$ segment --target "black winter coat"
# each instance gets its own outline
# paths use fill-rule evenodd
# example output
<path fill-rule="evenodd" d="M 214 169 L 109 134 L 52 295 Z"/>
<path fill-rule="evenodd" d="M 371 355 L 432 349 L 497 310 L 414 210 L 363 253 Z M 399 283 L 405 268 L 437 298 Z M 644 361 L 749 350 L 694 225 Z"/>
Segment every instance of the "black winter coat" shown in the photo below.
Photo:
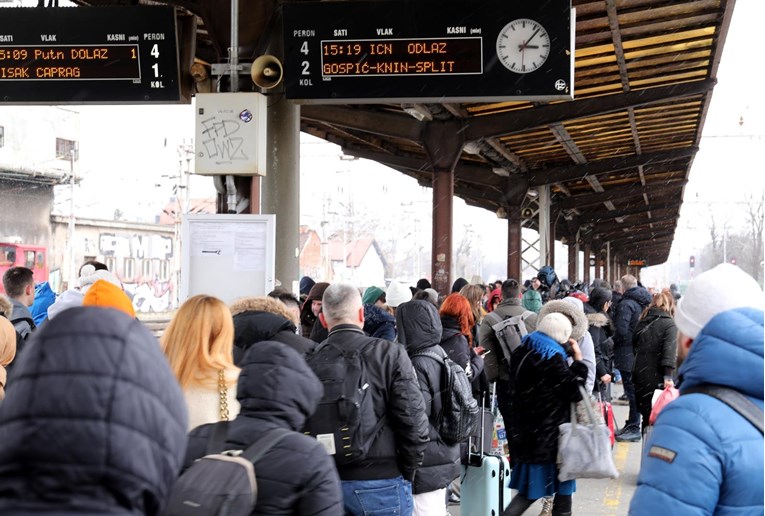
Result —
<path fill-rule="evenodd" d="M 32 337 L 18 363 L 4 401 L 0 405 L 0 515 L 52 514 L 61 515 L 156 515 L 161 513 L 171 486 L 181 468 L 186 442 L 187 412 L 183 395 L 155 338 L 141 323 L 114 309 L 79 307 L 66 310 L 48 322 Z"/>
<path fill-rule="evenodd" d="M 589 332 L 592 338 L 595 351 L 596 361 L 596 390 L 602 376 L 606 374 L 613 375 L 613 369 L 614 350 L 613 341 L 613 329 L 611 321 L 607 314 L 595 312 L 587 315 L 589 326 Z"/>
<path fill-rule="evenodd" d="M 558 445 L 559 425 L 570 421 L 570 404 L 582 399 L 578 386 L 584 384 L 584 380 L 587 376 L 587 367 L 582 361 L 574 361 L 569 367 L 564 356 L 557 354 L 546 360 L 538 353 L 525 346 L 527 335 L 524 339 L 524 346 L 517 351 L 525 350 L 525 353 L 514 353 L 511 362 L 511 370 L 515 375 L 515 390 L 512 396 L 512 412 L 514 416 L 512 423 L 507 425 L 511 459 L 515 462 L 540 464 L 556 462 Z M 540 335 L 536 332 L 530 335 Z M 529 355 L 523 360 L 525 354 Z"/>
<path fill-rule="evenodd" d="M 441 321 L 443 330 L 440 345 L 446 352 L 450 359 L 465 369 L 471 384 L 472 390 L 476 399 L 480 401 L 482 392 L 489 392 L 488 381 L 485 375 L 483 358 L 477 355 L 469 346 L 467 339 L 462 333 L 458 322 L 454 317 L 448 316 L 442 316 Z M 470 364 L 469 368 L 466 366 Z"/>
<path fill-rule="evenodd" d="M 613 319 L 615 331 L 614 338 L 614 359 L 615 367 L 624 371 L 632 371 L 634 359 L 633 352 L 633 333 L 643 309 L 651 303 L 651 295 L 645 288 L 637 286 L 628 290 L 616 306 Z"/>
<path fill-rule="evenodd" d="M 460 475 L 460 457 L 459 444 L 450 445 L 444 442 L 438 432 L 445 386 L 445 369 L 441 363 L 427 356 L 415 356 L 419 353 L 430 350 L 439 353 L 442 333 L 442 326 L 435 306 L 425 300 L 413 300 L 400 305 L 397 309 L 396 316 L 399 342 L 404 345 L 415 369 L 429 422 L 429 441 L 425 450 L 424 461 L 414 480 L 413 494 L 425 493 L 444 488 Z"/>
<path fill-rule="evenodd" d="M 245 449 L 266 432 L 275 428 L 286 428 L 294 431 L 268 451 L 255 465 L 258 493 L 257 505 L 251 515 L 308 515 L 343 516 L 342 493 L 338 476 L 333 460 L 318 441 L 299 432 L 310 415 L 315 411 L 323 391 L 322 385 L 299 354 L 278 342 L 261 342 L 244 355 L 237 387 L 237 397 L 242 409 L 235 420 L 230 422 L 226 442 L 226 449 Z M 186 468 L 206 453 L 207 442 L 214 424 L 199 426 L 191 432 L 185 463 Z"/>
<path fill-rule="evenodd" d="M 676 365 L 677 335 L 677 328 L 673 319 L 668 313 L 657 307 L 651 307 L 644 318 L 640 320 L 635 329 L 635 339 L 634 346 L 635 360 L 632 377 L 632 381 L 635 386 L 636 391 L 644 394 L 652 394 L 655 389 L 662 388 L 665 368 L 675 369 Z"/>
<path fill-rule="evenodd" d="M 343 349 L 359 348 L 372 340 L 372 344 L 367 346 L 362 354 L 366 368 L 367 380 L 370 385 L 369 391 L 373 398 L 376 420 L 385 416 L 387 420 L 364 460 L 358 464 L 344 466 L 338 469 L 341 480 L 365 480 L 388 479 L 401 475 L 411 481 L 417 469 L 422 464 L 425 447 L 428 440 L 428 425 L 423 398 L 410 360 L 404 348 L 396 343 L 366 336 L 358 326 L 344 324 L 333 327 L 328 338 L 329 342 Z M 376 421 L 366 426 L 373 427 Z"/>
<path fill-rule="evenodd" d="M 235 364 L 239 367 L 246 351 L 252 345 L 265 341 L 275 341 L 286 345 L 303 355 L 313 347 L 314 343 L 308 339 L 295 334 L 296 327 L 292 322 L 281 316 L 270 312 L 256 311 L 244 311 L 233 316 L 235 334 L 233 351 Z"/>

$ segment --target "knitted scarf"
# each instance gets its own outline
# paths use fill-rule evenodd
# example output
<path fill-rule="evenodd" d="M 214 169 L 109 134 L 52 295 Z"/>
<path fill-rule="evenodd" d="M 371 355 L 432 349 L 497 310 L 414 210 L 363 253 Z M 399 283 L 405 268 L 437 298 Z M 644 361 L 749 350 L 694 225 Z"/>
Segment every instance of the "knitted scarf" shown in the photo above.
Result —
<path fill-rule="evenodd" d="M 564 349 L 560 344 L 550 337 L 540 331 L 536 331 L 525 336 L 522 341 L 522 345 L 540 354 L 545 359 L 549 359 L 558 353 L 566 359 L 566 354 Z"/>

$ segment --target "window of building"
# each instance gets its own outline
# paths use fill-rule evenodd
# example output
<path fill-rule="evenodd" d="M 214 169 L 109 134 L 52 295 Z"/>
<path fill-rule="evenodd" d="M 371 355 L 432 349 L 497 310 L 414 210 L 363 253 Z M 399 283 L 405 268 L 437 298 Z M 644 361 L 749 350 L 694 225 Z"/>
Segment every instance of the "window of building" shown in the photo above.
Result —
<path fill-rule="evenodd" d="M 30 268 L 28 269 L 33 269 L 35 264 L 35 252 L 33 251 L 25 251 L 25 267 Z"/>
<path fill-rule="evenodd" d="M 151 260 L 145 258 L 142 262 L 142 274 L 146 280 L 148 280 L 152 278 L 152 265 Z"/>
<path fill-rule="evenodd" d="M 77 161 L 79 157 L 78 154 L 78 145 L 76 141 L 59 138 L 56 138 L 56 158 L 64 160 L 70 160 L 72 155 L 71 152 L 74 151 L 74 161 Z"/>
<path fill-rule="evenodd" d="M 38 251 L 36 254 L 36 266 L 39 268 L 44 268 L 45 264 L 45 253 L 42 251 Z"/>
<path fill-rule="evenodd" d="M 130 282 L 134 279 L 135 273 L 135 262 L 134 258 L 125 258 L 123 264 L 123 276 L 126 281 Z"/>
<path fill-rule="evenodd" d="M 159 277 L 160 281 L 169 281 L 170 277 L 170 264 L 169 260 L 161 260 L 159 264 Z"/>
<path fill-rule="evenodd" d="M 116 260 L 114 257 L 110 256 L 104 258 L 104 263 L 109 271 L 115 271 L 116 264 Z"/>
<path fill-rule="evenodd" d="M 0 147 L 3 147 L 4 145 L 4 127 L 2 126 L 0 126 Z"/>

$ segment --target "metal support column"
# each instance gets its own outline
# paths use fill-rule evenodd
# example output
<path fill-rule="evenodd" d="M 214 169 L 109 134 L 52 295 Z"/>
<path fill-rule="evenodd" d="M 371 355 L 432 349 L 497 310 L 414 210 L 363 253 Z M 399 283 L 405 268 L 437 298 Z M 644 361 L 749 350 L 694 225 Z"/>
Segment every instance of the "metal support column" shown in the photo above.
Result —
<path fill-rule="evenodd" d="M 605 257 L 604 266 L 603 278 L 607 281 L 613 286 L 612 270 L 611 263 L 610 246 L 610 242 L 606 242 L 606 253 Z"/>
<path fill-rule="evenodd" d="M 550 185 L 538 186 L 539 199 L 538 197 L 539 217 L 538 222 L 540 242 L 540 267 L 546 265 L 550 265 L 554 267 L 553 258 L 551 249 L 553 246 L 550 231 Z"/>
<path fill-rule="evenodd" d="M 299 227 L 300 205 L 300 107 L 284 97 L 283 84 L 269 91 L 269 101 L 267 111 L 267 175 L 262 178 L 260 191 L 261 199 L 261 213 L 276 215 L 276 247 L 275 276 L 282 284 L 290 290 L 299 278 Z M 269 53 L 283 59 L 283 50 L 281 24 L 276 24 L 270 39 Z"/>
<path fill-rule="evenodd" d="M 576 240 L 576 235 L 572 235 L 568 240 L 568 274 L 567 278 L 571 281 L 574 282 L 577 277 L 578 267 L 578 248 Z"/>
<path fill-rule="evenodd" d="M 508 248 L 507 271 L 507 278 L 515 279 L 521 281 L 522 242 L 521 231 L 521 207 L 518 205 L 511 205 L 507 207 L 508 219 Z"/>
<path fill-rule="evenodd" d="M 583 276 L 582 280 L 584 284 L 590 284 L 590 269 L 591 247 L 591 241 L 585 237 L 583 248 L 583 266 L 584 264 L 583 272 Z"/>
<path fill-rule="evenodd" d="M 461 121 L 454 120 L 446 122 L 428 122 L 422 132 L 422 142 L 433 172 L 432 258 L 431 268 L 433 288 L 441 295 L 448 295 L 451 287 L 451 280 L 453 220 L 454 168 L 461 154 L 464 143 L 464 133 Z"/>

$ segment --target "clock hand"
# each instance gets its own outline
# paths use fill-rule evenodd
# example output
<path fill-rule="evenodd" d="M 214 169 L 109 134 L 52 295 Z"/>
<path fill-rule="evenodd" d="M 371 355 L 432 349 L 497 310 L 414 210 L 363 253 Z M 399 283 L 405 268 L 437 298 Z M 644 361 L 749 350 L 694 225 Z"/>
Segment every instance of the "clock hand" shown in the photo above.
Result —
<path fill-rule="evenodd" d="M 526 45 L 525 48 L 528 49 L 537 49 L 540 47 L 537 45 Z"/>
<path fill-rule="evenodd" d="M 541 29 L 541 27 L 538 27 L 536 30 L 527 41 L 523 44 L 524 46 L 524 47 L 528 48 L 528 45 L 530 42 L 536 35 Z"/>

